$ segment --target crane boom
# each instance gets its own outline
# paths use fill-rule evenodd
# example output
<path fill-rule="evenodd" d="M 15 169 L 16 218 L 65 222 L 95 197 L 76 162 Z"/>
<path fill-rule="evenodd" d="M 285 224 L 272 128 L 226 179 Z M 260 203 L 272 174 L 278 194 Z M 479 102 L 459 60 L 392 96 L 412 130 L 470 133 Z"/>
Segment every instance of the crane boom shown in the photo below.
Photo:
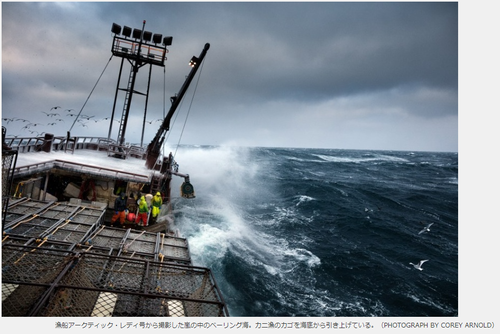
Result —
<path fill-rule="evenodd" d="M 193 56 L 190 62 L 192 68 L 180 90 L 176 96 L 171 97 L 172 104 L 167 115 L 163 121 L 155 136 L 147 148 L 146 157 L 146 164 L 147 168 L 152 169 L 154 166 L 160 154 L 160 151 L 166 134 L 170 128 L 170 121 L 195 75 L 207 52 L 210 47 L 210 43 L 206 43 L 202 51 L 198 57 Z"/>

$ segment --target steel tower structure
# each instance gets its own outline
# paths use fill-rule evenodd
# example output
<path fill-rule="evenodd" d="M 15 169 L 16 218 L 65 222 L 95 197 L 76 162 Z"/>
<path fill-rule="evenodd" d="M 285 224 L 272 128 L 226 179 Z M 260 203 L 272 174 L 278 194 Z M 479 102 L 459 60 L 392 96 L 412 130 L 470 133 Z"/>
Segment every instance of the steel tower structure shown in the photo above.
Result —
<path fill-rule="evenodd" d="M 146 21 L 144 19 L 142 29 L 133 29 L 127 26 L 122 27 L 114 22 L 111 30 L 114 34 L 113 42 L 111 50 L 113 55 L 122 58 L 118 78 L 108 136 L 108 140 L 110 140 L 113 124 L 117 100 L 119 91 L 125 91 L 125 97 L 118 130 L 117 143 L 113 148 L 116 157 L 125 158 L 124 150 L 125 137 L 130 109 L 134 94 L 142 95 L 146 97 L 145 101 L 143 125 L 141 139 L 141 148 L 143 143 L 144 129 L 146 119 L 147 107 L 152 69 L 153 65 L 164 67 L 166 58 L 168 51 L 167 46 L 170 46 L 172 42 L 172 36 L 162 37 L 162 34 L 155 34 L 145 30 Z M 149 72 L 148 83 L 146 93 L 142 93 L 135 90 L 136 77 L 139 69 L 146 65 L 149 65 Z M 126 88 L 119 88 L 125 60 L 130 63 L 130 70 Z"/>

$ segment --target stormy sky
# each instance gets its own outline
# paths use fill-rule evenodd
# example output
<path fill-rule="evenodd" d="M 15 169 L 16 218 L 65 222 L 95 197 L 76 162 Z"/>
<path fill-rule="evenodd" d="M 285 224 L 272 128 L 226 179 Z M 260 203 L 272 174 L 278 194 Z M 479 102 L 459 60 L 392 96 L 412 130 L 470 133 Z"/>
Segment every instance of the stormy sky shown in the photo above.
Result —
<path fill-rule="evenodd" d="M 139 29 L 146 19 L 145 30 L 173 37 L 165 68 L 153 66 L 144 143 L 148 144 L 161 124 L 157 122 L 170 108 L 170 97 L 178 92 L 190 70 L 188 63 L 193 55 L 199 55 L 205 43 L 211 45 L 204 62 L 177 112 L 168 140 L 172 144 L 220 145 L 225 144 L 249 146 L 438 151 L 458 152 L 458 4 L 453 2 L 412 2 L 242 3 L 137 2 L 125 3 L 34 3 L 2 3 L 2 125 L 6 126 L 8 135 L 28 136 L 45 132 L 65 135 L 76 118 L 70 113 L 93 116 L 75 123 L 71 130 L 71 134 L 107 137 L 112 110 L 121 58 L 111 57 L 112 23 Z M 133 100 L 126 135 L 127 142 L 140 143 L 145 97 L 135 94 Z M 139 72 L 135 90 L 146 92 L 149 68 L 143 67 Z M 116 113 L 121 116 L 125 94 L 119 92 Z M 126 64 L 120 87 L 125 88 L 130 66 Z M 115 122 L 111 138 L 116 139 L 119 124 Z M 88 97 L 106 66 L 104 73 L 87 102 Z"/>

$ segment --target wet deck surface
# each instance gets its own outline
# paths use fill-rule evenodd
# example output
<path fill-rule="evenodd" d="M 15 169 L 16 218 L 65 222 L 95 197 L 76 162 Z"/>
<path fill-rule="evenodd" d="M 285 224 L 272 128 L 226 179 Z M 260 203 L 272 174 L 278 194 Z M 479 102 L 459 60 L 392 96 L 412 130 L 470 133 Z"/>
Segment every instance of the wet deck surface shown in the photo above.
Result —
<path fill-rule="evenodd" d="M 68 248 L 77 245 L 88 245 L 107 248 L 113 254 L 119 255 L 125 252 L 132 250 L 131 256 L 149 257 L 157 261 L 161 257 L 185 264 L 191 264 L 187 240 L 164 233 L 158 232 L 148 232 L 145 228 L 127 220 L 123 226 L 117 222 L 111 224 L 112 213 L 99 203 L 85 205 L 68 203 L 35 201 L 28 199 L 12 200 L 7 211 L 3 238 L 7 243 L 14 239 L 27 245 L 33 244 L 40 240 L 50 243 L 56 242 L 60 244 L 67 243 Z"/>
<path fill-rule="evenodd" d="M 11 200 L 7 211 L 2 243 L 2 316 L 227 316 L 227 310 L 210 271 L 206 268 L 192 266 L 187 240 L 158 232 L 150 232 L 136 228 L 107 226 L 105 219 L 107 215 L 105 206 L 99 205 L 85 205 L 68 203 L 35 201 L 24 198 Z"/>

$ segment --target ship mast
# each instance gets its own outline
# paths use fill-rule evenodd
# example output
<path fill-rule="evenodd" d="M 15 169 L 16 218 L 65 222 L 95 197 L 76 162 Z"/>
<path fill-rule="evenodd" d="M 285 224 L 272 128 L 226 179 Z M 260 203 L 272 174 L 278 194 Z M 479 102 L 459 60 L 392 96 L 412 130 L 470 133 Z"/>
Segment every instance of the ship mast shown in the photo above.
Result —
<path fill-rule="evenodd" d="M 147 107 L 151 75 L 153 65 L 164 67 L 166 58 L 167 48 L 172 42 L 172 36 L 167 36 L 162 38 L 162 34 L 155 34 L 145 30 L 146 20 L 143 21 L 142 29 L 133 29 L 127 26 L 122 27 L 114 22 L 111 31 L 115 34 L 113 39 L 112 50 L 112 54 L 122 58 L 116 89 L 112 113 L 108 135 L 108 140 L 110 140 L 114 118 L 117 99 L 119 91 L 125 91 L 125 96 L 124 103 L 121 117 L 119 121 L 119 127 L 117 139 L 117 144 L 111 148 L 115 153 L 115 157 L 125 158 L 125 138 L 127 125 L 133 96 L 137 94 L 145 96 L 144 118 L 143 123 L 141 141 L 141 147 L 144 134 L 144 127 L 146 119 Z M 136 77 L 139 69 L 146 65 L 149 65 L 149 76 L 146 94 L 135 90 Z M 119 88 L 123 69 L 123 64 L 126 59 L 130 64 L 130 72 L 126 88 Z"/>

